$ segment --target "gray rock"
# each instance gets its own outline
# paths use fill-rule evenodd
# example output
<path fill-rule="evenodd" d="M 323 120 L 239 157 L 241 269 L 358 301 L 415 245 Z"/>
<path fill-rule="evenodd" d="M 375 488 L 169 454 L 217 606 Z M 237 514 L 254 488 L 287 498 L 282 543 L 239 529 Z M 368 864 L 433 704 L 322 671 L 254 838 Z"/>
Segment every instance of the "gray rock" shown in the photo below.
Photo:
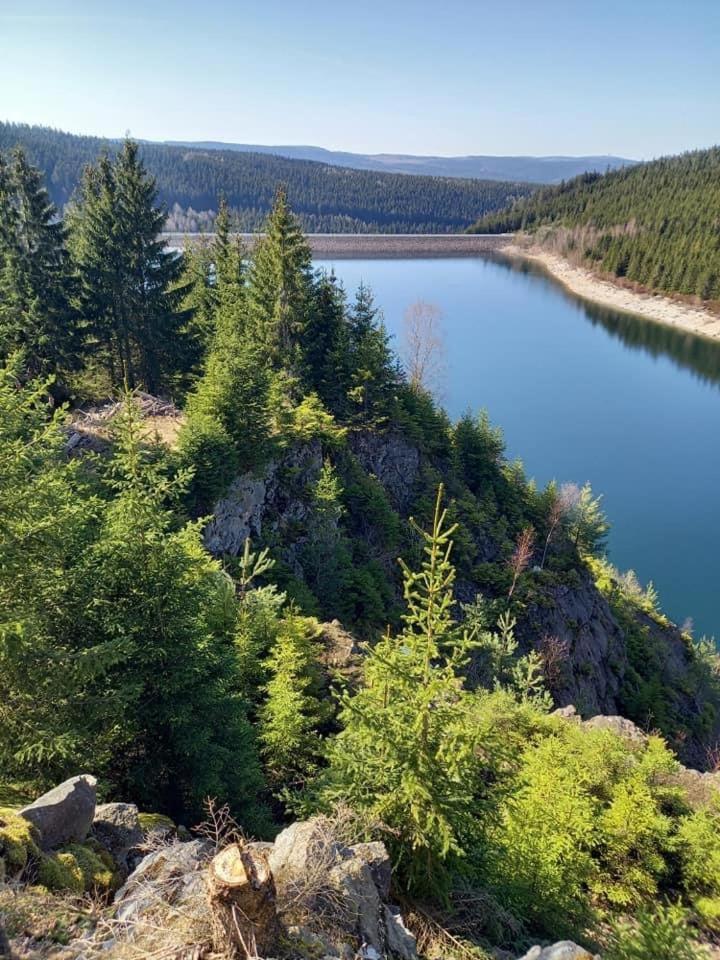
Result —
<path fill-rule="evenodd" d="M 402 511 L 411 505 L 420 471 L 420 454 L 418 448 L 401 433 L 396 431 L 385 433 L 370 431 L 358 431 L 350 435 L 349 442 L 353 452 L 365 470 L 376 478 L 385 490 L 394 506 Z"/>
<path fill-rule="evenodd" d="M 89 775 L 79 775 L 68 780 L 41 796 L 31 804 L 20 811 L 20 815 L 36 826 L 40 835 L 41 846 L 45 850 L 49 850 L 69 842 L 79 842 L 87 837 L 93 821 L 96 805 L 96 779 Z"/>
<path fill-rule="evenodd" d="M 164 846 L 145 857 L 116 894 L 114 899 L 116 920 L 123 923 L 135 922 L 147 911 L 161 909 L 163 904 L 187 908 L 192 905 L 203 910 L 206 894 L 205 868 L 213 850 L 212 844 L 205 841 L 195 840 L 187 843 L 178 842 Z"/>
<path fill-rule="evenodd" d="M 387 900 L 390 894 L 391 874 L 391 865 L 390 858 L 383 843 L 376 841 L 374 842 L 355 844 L 350 849 L 353 855 L 364 861 L 368 866 L 381 899 Z"/>
<path fill-rule="evenodd" d="M 290 904 L 290 915 L 299 890 L 310 890 L 310 896 L 318 896 L 321 901 L 329 896 L 337 911 L 332 938 L 328 939 L 326 926 L 321 931 L 322 938 L 329 948 L 326 953 L 340 952 L 349 940 L 361 944 L 367 955 L 385 956 L 389 952 L 403 960 L 413 960 L 415 953 L 415 940 L 404 926 L 398 910 L 385 910 L 390 884 L 390 860 L 384 845 L 377 842 L 359 844 L 349 847 L 333 839 L 331 827 L 319 817 L 308 821 L 295 823 L 279 834 L 269 854 L 268 860 L 276 885 L 280 910 L 283 903 Z M 317 890 L 312 889 L 314 883 L 319 885 Z"/>
<path fill-rule="evenodd" d="M 563 941 L 550 946 L 543 948 L 539 946 L 532 947 L 520 960 L 601 960 L 598 956 L 590 954 L 587 950 L 570 941 Z"/>
<path fill-rule="evenodd" d="M 93 823 L 93 833 L 96 838 L 113 857 L 120 867 L 128 868 L 128 855 L 143 843 L 143 834 L 138 817 L 138 809 L 135 804 L 119 803 L 108 803 L 97 807 Z"/>
<path fill-rule="evenodd" d="M 333 867 L 328 876 L 329 884 L 338 891 L 342 898 L 344 920 L 348 927 L 359 939 L 362 943 L 382 953 L 384 939 L 381 923 L 382 904 L 369 865 L 358 857 L 352 856 Z"/>
<path fill-rule="evenodd" d="M 648 738 L 632 721 L 620 716 L 597 715 L 584 722 L 583 726 L 589 729 L 608 730 L 614 733 L 618 736 L 630 742 L 641 746 L 647 744 Z"/>
<path fill-rule="evenodd" d="M 417 955 L 415 938 L 404 924 L 399 908 L 385 905 L 384 910 L 384 921 L 387 951 L 393 956 L 405 960 L 416 960 Z"/>

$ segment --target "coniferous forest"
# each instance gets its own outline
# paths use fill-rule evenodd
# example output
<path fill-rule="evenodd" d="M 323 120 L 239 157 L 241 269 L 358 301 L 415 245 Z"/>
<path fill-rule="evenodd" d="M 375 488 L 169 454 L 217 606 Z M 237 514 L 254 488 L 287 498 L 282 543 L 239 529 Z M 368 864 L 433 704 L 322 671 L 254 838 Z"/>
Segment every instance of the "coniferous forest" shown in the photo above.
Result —
<path fill-rule="evenodd" d="M 400 174 L 382 174 L 269 155 L 194 149 L 143 142 L 138 146 L 145 165 L 157 181 L 158 196 L 167 208 L 166 229 L 181 232 L 212 232 L 220 195 L 226 199 L 237 230 L 248 232 L 259 230 L 269 211 L 277 185 L 282 183 L 303 229 L 308 232 L 351 233 L 428 233 L 461 232 L 483 214 L 504 207 L 516 198 L 527 195 L 535 188 L 529 184 Z M 121 144 L 29 125 L 0 123 L 0 151 L 22 146 L 33 163 L 44 173 L 52 201 L 62 211 L 81 180 L 83 169 L 104 150 L 115 156 Z"/>
<path fill-rule="evenodd" d="M 484 216 L 472 229 L 476 233 L 526 230 L 539 240 L 603 272 L 638 283 L 655 290 L 695 297 L 705 301 L 720 299 L 720 235 L 717 212 L 720 207 L 720 147 L 671 157 L 603 174 L 586 174 L 555 187 L 543 188 L 530 197 L 519 200 L 508 209 Z"/>
<path fill-rule="evenodd" d="M 720 722 L 718 654 L 669 623 L 652 592 L 612 567 L 603 554 L 608 524 L 590 487 L 537 488 L 505 454 L 501 432 L 481 413 L 452 422 L 421 382 L 410 378 L 392 352 L 380 309 L 368 287 L 346 292 L 333 275 L 314 270 L 306 238 L 283 190 L 276 193 L 263 236 L 249 257 L 231 231 L 231 196 L 218 206 L 214 240 L 178 255 L 158 240 L 166 215 L 138 144 L 130 142 L 87 166 L 65 217 L 60 220 L 40 174 L 20 149 L 2 157 L 0 168 L 0 844 L 0 864 L 14 886 L 0 886 L 13 932 L 30 924 L 21 896 L 73 896 L 74 921 L 84 893 L 105 905 L 124 878 L 91 841 L 45 850 L 17 811 L 24 799 L 79 771 L 93 771 L 104 800 L 137 802 L 149 822 L 197 824 L 207 797 L 225 805 L 245 833 L 268 840 L 293 819 L 321 816 L 337 848 L 351 823 L 354 840 L 383 840 L 390 854 L 393 889 L 426 957 L 489 958 L 495 948 L 517 955 L 535 941 L 571 936 L 612 960 L 692 960 L 720 928 L 720 805 L 712 779 L 680 764 L 709 768 Z M 546 634 L 543 618 L 558 596 L 584 597 L 619 624 L 605 659 L 582 659 L 581 645 Z M 222 530 L 227 504 L 260 488 L 272 502 L 260 529 L 231 547 Z M 599 670 L 634 726 L 614 717 L 587 722 Z M 317 893 L 313 908 L 327 930 L 338 902 Z M 320 933 L 295 953 L 281 940 L 287 956 L 316 956 Z M 337 637 L 347 643 L 345 660 L 327 655 Z M 580 712 L 556 713 L 572 691 Z"/>

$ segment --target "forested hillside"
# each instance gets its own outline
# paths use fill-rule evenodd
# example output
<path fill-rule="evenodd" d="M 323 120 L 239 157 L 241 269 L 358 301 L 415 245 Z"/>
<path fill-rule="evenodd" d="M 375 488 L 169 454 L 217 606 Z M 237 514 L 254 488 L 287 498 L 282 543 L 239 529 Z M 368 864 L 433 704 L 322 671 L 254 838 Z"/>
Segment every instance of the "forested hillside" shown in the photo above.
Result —
<path fill-rule="evenodd" d="M 309 232 L 385 232 L 392 233 L 461 232 L 481 215 L 504 206 L 534 189 L 529 184 L 378 173 L 268 155 L 214 150 L 204 150 L 145 143 L 139 148 L 149 171 L 157 178 L 159 197 L 169 211 L 168 229 L 172 231 L 212 231 L 219 196 L 226 197 L 236 230 L 257 231 L 269 211 L 278 184 L 282 183 L 304 229 Z M 0 151 L 22 144 L 32 162 L 38 165 L 45 175 L 53 202 L 61 208 L 68 203 L 80 180 L 83 168 L 97 157 L 101 149 L 117 154 L 119 142 L 69 134 L 42 127 L 0 123 Z"/>
<path fill-rule="evenodd" d="M 509 209 L 484 216 L 472 229 L 477 232 L 530 231 L 537 239 L 581 260 L 599 270 L 662 291 L 713 300 L 720 299 L 720 148 L 715 147 L 600 175 L 585 175 L 554 188 L 546 188 L 513 204 Z"/>
<path fill-rule="evenodd" d="M 720 795 L 717 774 L 686 770 L 675 754 L 714 769 L 720 720 L 720 663 L 716 649 L 679 630 L 662 614 L 653 591 L 612 567 L 603 553 L 608 524 L 589 485 L 538 488 L 505 456 L 502 435 L 482 413 L 451 422 L 418 373 L 399 364 L 370 290 L 348 294 L 331 275 L 313 268 L 309 245 L 281 190 L 250 258 L 230 231 L 230 211 L 220 203 L 215 237 L 182 255 L 164 251 L 156 185 L 129 140 L 114 158 L 101 157 L 87 169 L 68 221 L 60 222 L 39 174 L 20 150 L 0 158 L 0 806 L 0 922 L 22 946 L 65 944 L 82 908 L 84 945 L 69 956 L 124 958 L 168 955 L 168 942 L 184 937 L 172 956 L 193 956 L 258 957 L 241 924 L 268 935 L 265 957 L 382 956 L 374 947 L 398 918 L 381 907 L 392 888 L 417 936 L 384 956 L 452 960 L 516 957 L 536 940 L 571 936 L 611 960 L 700 960 L 698 941 L 716 937 L 720 912 Z M 146 870 L 129 885 L 133 907 L 107 920 L 113 893 L 128 873 L 90 831 L 95 804 L 82 831 L 37 835 L 20 803 L 79 771 L 91 773 L 118 818 L 129 801 L 166 832 L 141 847 Z M 306 831 L 290 856 L 307 860 L 290 901 L 302 918 L 279 928 L 268 846 L 247 844 L 247 835 L 269 840 L 298 815 L 323 826 L 324 846 Z M 236 910 L 222 929 L 207 922 L 211 900 L 198 861 L 210 848 L 246 857 L 235 886 L 268 892 L 256 914 Z M 138 912 L 163 904 L 172 906 L 173 939 L 152 912 L 156 949 L 131 950 Z M 205 924 L 199 937 L 186 914 L 193 891 Z M 93 925 L 101 941 L 96 953 L 86 939 Z M 317 854 L 328 847 L 344 869 Z M 197 825 L 209 797 L 210 824 Z"/>

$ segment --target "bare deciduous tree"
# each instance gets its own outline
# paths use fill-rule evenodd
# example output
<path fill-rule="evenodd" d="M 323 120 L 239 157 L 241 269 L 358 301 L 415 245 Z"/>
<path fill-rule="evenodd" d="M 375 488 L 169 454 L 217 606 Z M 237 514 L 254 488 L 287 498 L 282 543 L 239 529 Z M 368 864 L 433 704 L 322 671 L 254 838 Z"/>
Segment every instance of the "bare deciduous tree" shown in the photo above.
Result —
<path fill-rule="evenodd" d="M 418 391 L 424 390 L 429 393 L 437 393 L 442 386 L 446 368 L 444 336 L 442 326 L 442 312 L 437 305 L 419 300 L 407 307 L 404 316 L 403 358 L 411 388 Z"/>
<path fill-rule="evenodd" d="M 509 562 L 510 569 L 513 575 L 512 583 L 508 595 L 508 599 L 511 599 L 519 577 L 527 568 L 532 558 L 535 545 L 535 530 L 530 526 L 526 526 L 518 535 L 515 548 Z"/>

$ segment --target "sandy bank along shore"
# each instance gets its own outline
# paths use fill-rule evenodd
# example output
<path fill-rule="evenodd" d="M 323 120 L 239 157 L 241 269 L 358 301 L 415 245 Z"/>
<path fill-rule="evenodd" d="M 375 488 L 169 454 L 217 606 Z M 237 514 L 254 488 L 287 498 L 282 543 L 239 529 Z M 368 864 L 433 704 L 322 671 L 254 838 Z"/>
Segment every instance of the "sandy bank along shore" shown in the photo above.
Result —
<path fill-rule="evenodd" d="M 503 254 L 536 262 L 543 266 L 552 276 L 574 294 L 607 307 L 627 312 L 707 338 L 720 339 L 720 316 L 708 310 L 657 294 L 641 293 L 595 276 L 591 271 L 574 265 L 560 256 L 535 247 L 506 242 L 500 250 Z"/>

